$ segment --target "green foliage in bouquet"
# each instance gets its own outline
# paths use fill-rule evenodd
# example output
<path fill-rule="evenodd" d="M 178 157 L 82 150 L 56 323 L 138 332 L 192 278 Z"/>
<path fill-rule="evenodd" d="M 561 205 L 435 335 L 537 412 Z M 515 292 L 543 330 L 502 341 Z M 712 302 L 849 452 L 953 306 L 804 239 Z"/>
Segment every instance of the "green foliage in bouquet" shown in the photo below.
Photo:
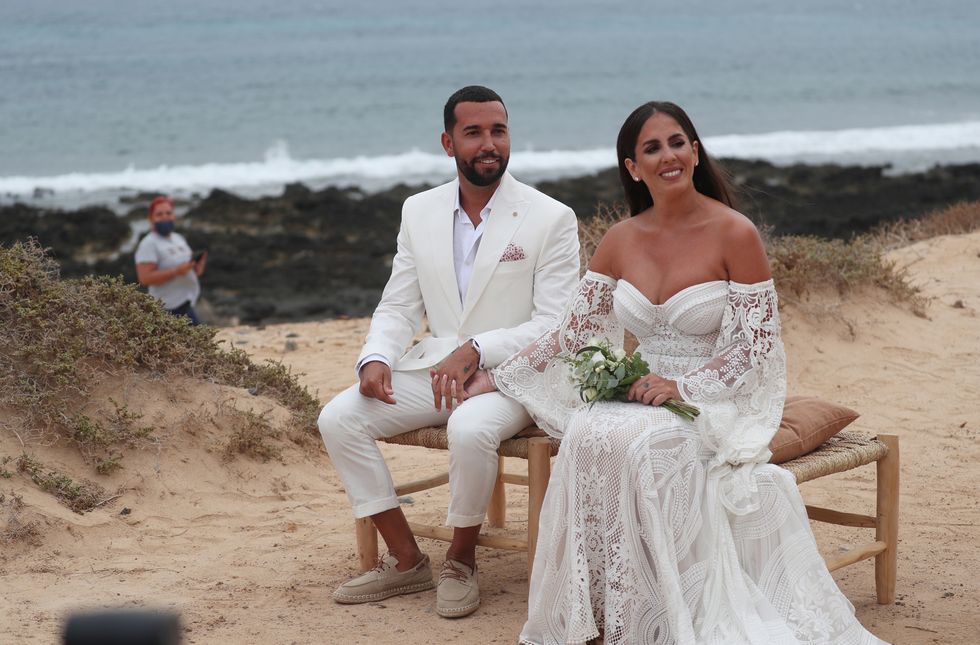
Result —
<path fill-rule="evenodd" d="M 650 373 L 649 366 L 638 353 L 627 355 L 623 349 L 613 349 L 607 341 L 593 338 L 572 357 L 564 359 L 572 367 L 574 384 L 578 387 L 580 398 L 591 405 L 599 401 L 626 401 L 630 388 L 637 380 Z M 670 399 L 662 404 L 663 407 L 690 421 L 698 416 L 699 411 L 696 407 L 681 401 Z"/>

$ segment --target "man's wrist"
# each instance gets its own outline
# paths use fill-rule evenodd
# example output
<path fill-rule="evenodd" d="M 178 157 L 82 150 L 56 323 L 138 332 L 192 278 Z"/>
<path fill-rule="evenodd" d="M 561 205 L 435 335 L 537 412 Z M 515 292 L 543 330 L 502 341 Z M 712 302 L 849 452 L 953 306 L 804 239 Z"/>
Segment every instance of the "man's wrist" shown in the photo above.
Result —
<path fill-rule="evenodd" d="M 468 343 L 474 351 L 476 355 L 477 364 L 478 368 L 484 368 L 484 363 L 483 352 L 481 347 L 478 341 L 474 338 L 469 338 Z"/>

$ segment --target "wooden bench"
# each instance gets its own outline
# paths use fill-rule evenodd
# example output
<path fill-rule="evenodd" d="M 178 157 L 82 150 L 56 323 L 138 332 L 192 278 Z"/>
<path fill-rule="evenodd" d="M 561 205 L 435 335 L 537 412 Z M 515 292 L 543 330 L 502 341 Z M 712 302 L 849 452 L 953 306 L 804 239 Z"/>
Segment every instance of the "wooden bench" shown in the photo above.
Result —
<path fill-rule="evenodd" d="M 874 556 L 877 601 L 881 604 L 892 604 L 895 598 L 899 504 L 899 441 L 897 435 L 881 434 L 875 437 L 856 431 L 842 431 L 811 453 L 779 465 L 794 474 L 798 484 L 831 474 L 849 470 L 874 462 L 877 469 L 876 516 L 864 515 L 807 505 L 806 510 L 811 520 L 840 525 L 875 529 L 875 539 L 826 560 L 830 572 Z M 499 450 L 498 474 L 487 515 L 487 526 L 500 529 L 506 525 L 506 484 L 528 486 L 528 517 L 526 534 L 511 536 L 481 534 L 476 544 L 486 547 L 527 552 L 529 573 L 533 563 L 540 513 L 551 470 L 551 457 L 557 455 L 561 440 L 546 437 L 536 428 L 529 428 L 514 438 L 503 442 Z M 370 517 L 355 522 L 358 556 L 362 571 L 374 567 L 378 556 L 378 536 Z M 448 450 L 445 427 L 420 429 L 387 439 L 386 443 Z M 396 486 L 396 494 L 401 496 L 448 484 L 448 472 Z M 446 541 L 453 539 L 451 527 L 409 523 L 417 536 Z M 528 463 L 528 476 L 504 473 L 505 457 L 524 458 Z"/>

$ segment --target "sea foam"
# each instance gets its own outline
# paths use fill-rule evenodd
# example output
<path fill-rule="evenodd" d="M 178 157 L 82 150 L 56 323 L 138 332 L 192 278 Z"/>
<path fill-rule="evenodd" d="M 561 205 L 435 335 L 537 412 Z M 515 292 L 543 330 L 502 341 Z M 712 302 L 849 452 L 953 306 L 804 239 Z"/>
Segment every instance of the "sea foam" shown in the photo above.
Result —
<path fill-rule="evenodd" d="M 393 155 L 328 159 L 295 159 L 290 156 L 287 144 L 280 141 L 271 146 L 261 161 L 168 166 L 140 169 L 131 166 L 119 172 L 73 173 L 54 176 L 0 176 L 0 195 L 7 198 L 30 197 L 38 192 L 107 194 L 138 191 L 156 191 L 187 194 L 217 187 L 253 193 L 262 189 L 272 190 L 289 182 L 304 182 L 312 185 L 349 184 L 376 187 L 400 182 L 441 181 L 454 175 L 454 161 L 445 155 L 415 150 Z M 785 131 L 756 134 L 735 134 L 704 137 L 705 147 L 716 157 L 763 159 L 778 163 L 797 161 L 826 161 L 840 163 L 901 163 L 904 157 L 941 162 L 953 151 L 958 151 L 957 160 L 980 161 L 980 120 L 960 123 L 903 126 L 829 131 Z M 589 173 L 615 166 L 616 161 L 614 149 L 604 149 L 551 151 L 517 150 L 511 154 L 510 168 L 515 174 L 537 178 L 551 178 Z"/>

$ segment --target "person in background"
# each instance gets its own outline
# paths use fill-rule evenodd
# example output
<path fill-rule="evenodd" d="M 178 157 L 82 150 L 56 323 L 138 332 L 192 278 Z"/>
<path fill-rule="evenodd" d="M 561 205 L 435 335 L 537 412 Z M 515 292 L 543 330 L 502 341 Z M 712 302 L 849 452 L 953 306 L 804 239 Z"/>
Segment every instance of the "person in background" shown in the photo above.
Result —
<path fill-rule="evenodd" d="M 172 201 L 169 197 L 157 196 L 150 204 L 148 218 L 152 229 L 140 242 L 136 250 L 135 257 L 138 282 L 148 288 L 149 294 L 158 299 L 171 314 L 188 317 L 193 325 L 201 324 L 194 308 L 200 293 L 199 277 L 204 274 L 207 258 L 207 251 L 193 253 L 185 238 L 175 231 L 175 215 Z"/>

